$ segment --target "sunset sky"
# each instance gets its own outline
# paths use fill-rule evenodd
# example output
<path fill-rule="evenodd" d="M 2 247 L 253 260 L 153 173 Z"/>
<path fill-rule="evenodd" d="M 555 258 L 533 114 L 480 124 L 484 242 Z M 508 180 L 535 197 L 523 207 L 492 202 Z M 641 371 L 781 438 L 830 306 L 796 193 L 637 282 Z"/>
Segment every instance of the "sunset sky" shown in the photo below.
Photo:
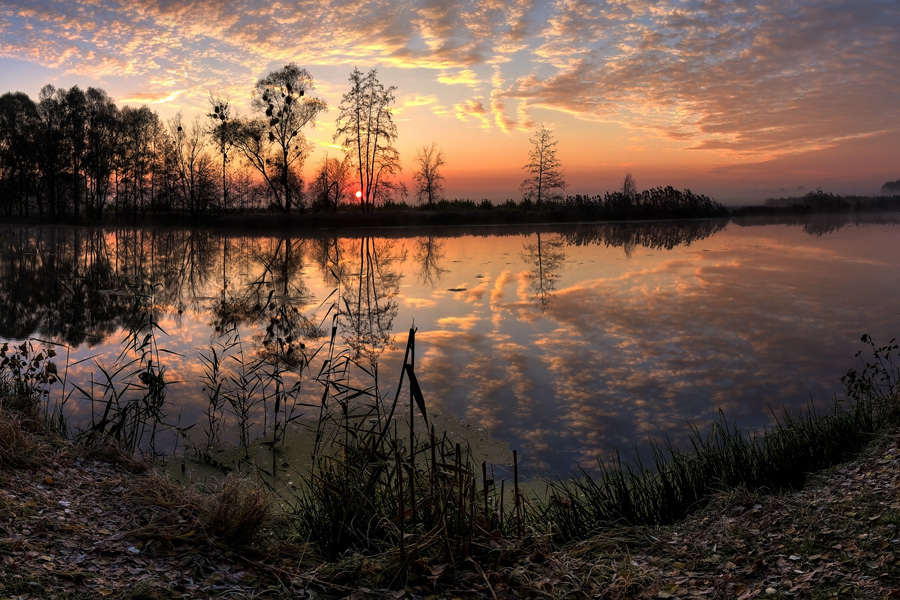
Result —
<path fill-rule="evenodd" d="M 43 84 L 104 88 L 119 106 L 148 104 L 166 120 L 181 110 L 189 121 L 207 110 L 210 93 L 228 98 L 247 116 L 251 91 L 257 79 L 291 61 L 309 70 L 330 109 L 306 135 L 317 147 L 307 162 L 307 173 L 326 156 L 339 153 L 332 141 L 339 102 L 351 70 L 377 68 L 381 83 L 397 86 L 395 110 L 405 177 L 411 176 L 416 148 L 434 142 L 445 151 L 446 196 L 518 200 L 532 131 L 543 124 L 554 132 L 570 193 L 600 193 L 618 188 L 626 172 L 632 173 L 640 189 L 662 185 L 691 189 L 733 204 L 815 190 L 874 195 L 887 180 L 900 179 L 900 4 L 895 0 L 601 1 L 474 0 L 450 3 L 437 0 L 323 1 L 52 0 L 0 1 L 0 92 L 23 91 L 36 100 Z"/>

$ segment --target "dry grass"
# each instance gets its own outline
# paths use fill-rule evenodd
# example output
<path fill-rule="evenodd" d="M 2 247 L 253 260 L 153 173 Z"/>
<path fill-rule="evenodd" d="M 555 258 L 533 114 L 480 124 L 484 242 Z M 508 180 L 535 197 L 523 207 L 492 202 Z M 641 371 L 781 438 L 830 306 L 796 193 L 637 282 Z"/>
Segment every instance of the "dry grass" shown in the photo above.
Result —
<path fill-rule="evenodd" d="M 148 543 L 159 542 L 171 547 L 179 543 L 208 544 L 238 549 L 249 549 L 262 539 L 271 511 L 269 498 L 260 487 L 238 477 L 228 477 L 212 493 L 205 493 L 197 489 L 175 485 L 156 472 L 149 472 L 130 487 L 128 492 L 130 501 L 147 509 L 142 523 L 129 534 Z"/>
<path fill-rule="evenodd" d="M 38 434 L 40 423 L 31 418 L 21 414 L 6 412 L 0 408 L 0 468 L 25 468 L 33 466 L 46 459 L 46 452 L 50 446 L 45 437 Z"/>

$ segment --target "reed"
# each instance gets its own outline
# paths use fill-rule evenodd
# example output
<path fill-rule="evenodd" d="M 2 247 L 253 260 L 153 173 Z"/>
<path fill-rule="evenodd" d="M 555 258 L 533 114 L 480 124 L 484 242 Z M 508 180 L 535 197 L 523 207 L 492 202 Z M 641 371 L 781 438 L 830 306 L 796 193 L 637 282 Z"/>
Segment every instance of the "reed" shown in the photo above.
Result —
<path fill-rule="evenodd" d="M 85 385 L 72 384 L 73 389 L 81 394 L 91 407 L 91 422 L 75 435 L 76 439 L 86 445 L 102 444 L 111 441 L 129 454 L 145 449 L 152 455 L 156 455 L 157 436 L 162 431 L 173 431 L 178 425 L 168 421 L 166 396 L 168 383 L 165 376 L 166 369 L 160 356 L 171 352 L 159 347 L 157 337 L 159 333 L 166 334 L 156 321 L 154 293 L 158 285 L 143 283 L 130 288 L 133 303 L 121 351 L 112 365 L 105 365 L 95 358 L 91 358 L 96 368 L 89 383 Z"/>
<path fill-rule="evenodd" d="M 37 414 L 42 407 L 47 408 L 51 385 L 58 381 L 57 367 L 53 360 L 57 354 L 51 344 L 45 343 L 43 347 L 36 347 L 33 340 L 26 340 L 18 344 L 3 343 L 0 347 L 0 390 L 3 400 L 3 409 L 32 416 Z"/>
<path fill-rule="evenodd" d="M 808 473 L 842 462 L 860 451 L 877 435 L 886 429 L 900 425 L 900 405 L 897 401 L 900 379 L 897 363 L 898 346 L 893 339 L 885 346 L 877 347 L 868 334 L 861 339 L 870 347 L 872 358 L 861 358 L 862 369 L 850 369 L 843 379 L 847 399 L 834 402 L 827 414 L 819 415 L 812 404 L 796 415 L 786 411 L 774 416 L 774 425 L 758 435 L 753 435 L 727 420 L 722 412 L 705 435 L 694 427 L 690 437 L 691 451 L 683 451 L 667 443 L 649 443 L 650 465 L 639 459 L 625 462 L 618 454 L 612 462 L 600 462 L 599 475 L 593 476 L 583 470 L 579 478 L 554 483 L 548 500 L 540 504 L 530 518 L 537 525 L 547 526 L 559 540 L 571 540 L 622 525 L 659 525 L 673 523 L 701 507 L 720 489 L 742 487 L 772 491 L 796 489 L 804 484 Z"/>
<path fill-rule="evenodd" d="M 487 466 L 475 465 L 466 449 L 435 433 L 428 420 L 424 396 L 413 368 L 415 329 L 410 329 L 403 363 L 393 397 L 381 396 L 377 383 L 377 368 L 357 363 L 349 353 L 328 349 L 328 364 L 319 375 L 325 391 L 313 465 L 295 496 L 290 499 L 291 519 L 297 535 L 313 545 L 325 556 L 334 559 L 350 551 L 369 553 L 395 552 L 400 575 L 414 558 L 439 555 L 451 560 L 464 559 L 476 551 L 473 546 L 500 526 L 497 518 L 499 501 L 494 484 L 486 479 Z M 422 421 L 418 432 L 410 419 L 408 434 L 400 427 L 399 400 L 404 389 L 410 393 L 411 408 Z"/>

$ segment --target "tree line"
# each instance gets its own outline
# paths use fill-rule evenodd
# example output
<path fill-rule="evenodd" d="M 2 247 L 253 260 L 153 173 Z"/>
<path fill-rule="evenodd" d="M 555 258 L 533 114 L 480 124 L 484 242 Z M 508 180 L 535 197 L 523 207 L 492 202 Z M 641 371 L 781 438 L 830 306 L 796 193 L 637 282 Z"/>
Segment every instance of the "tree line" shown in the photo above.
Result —
<path fill-rule="evenodd" d="M 282 213 L 334 211 L 348 205 L 369 213 L 378 205 L 393 206 L 409 194 L 405 184 L 398 179 L 402 169 L 396 144 L 398 133 L 392 114 L 396 87 L 382 85 L 374 68 L 365 74 L 355 67 L 349 76 L 349 90 L 342 96 L 333 139 L 342 150 L 337 156 L 324 155 L 307 182 L 301 174 L 313 148 L 304 133 L 328 109 L 324 100 L 315 96 L 315 82 L 307 70 L 290 63 L 258 80 L 251 91 L 251 115 L 239 115 L 229 100 L 210 94 L 208 112 L 188 122 L 180 112 L 165 122 L 148 106 L 119 108 L 103 89 L 43 87 L 36 102 L 20 91 L 0 95 L 0 216 L 57 220 L 99 220 L 110 215 L 122 219 L 273 211 Z M 566 184 L 553 133 L 542 125 L 532 136 L 522 185 L 522 207 L 575 209 L 596 218 L 642 218 L 714 216 L 724 213 L 724 207 L 708 198 L 666 187 L 638 192 L 633 178 L 627 174 L 621 191 L 601 197 L 562 197 Z M 445 157 L 435 142 L 419 148 L 414 159 L 413 190 L 420 203 L 437 208 L 446 204 L 443 196 Z"/>
<path fill-rule="evenodd" d="M 238 115 L 230 101 L 210 94 L 208 113 L 189 122 L 180 113 L 165 122 L 150 107 L 118 107 L 103 89 L 43 87 L 36 101 L 20 91 L 0 95 L 0 214 L 9 217 L 33 217 L 49 219 L 98 219 L 112 215 L 121 218 L 272 210 L 287 212 L 335 210 L 340 204 L 354 202 L 366 210 L 409 193 L 397 177 L 402 172 L 391 110 L 395 88 L 382 86 L 374 69 L 365 74 L 355 68 L 349 77 L 350 89 L 342 98 L 334 138 L 345 149 L 340 157 L 325 156 L 308 182 L 300 174 L 313 148 L 303 132 L 328 108 L 323 100 L 314 96 L 314 80 L 306 70 L 292 63 L 259 79 L 252 90 L 251 115 Z M 415 193 L 423 202 L 435 202 L 443 186 L 443 153 L 434 143 L 420 148 L 415 159 Z"/>

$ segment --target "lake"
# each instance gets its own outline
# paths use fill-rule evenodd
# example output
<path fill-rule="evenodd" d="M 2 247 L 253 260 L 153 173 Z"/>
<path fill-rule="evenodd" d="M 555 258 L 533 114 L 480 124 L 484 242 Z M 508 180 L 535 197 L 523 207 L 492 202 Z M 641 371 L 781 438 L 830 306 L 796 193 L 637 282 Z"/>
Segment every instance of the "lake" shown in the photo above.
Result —
<path fill-rule="evenodd" d="M 58 344 L 56 360 L 67 384 L 53 389 L 72 428 L 89 423 L 106 374 L 118 382 L 130 374 L 122 354 L 137 291 L 157 326 L 152 357 L 165 368 L 165 414 L 180 426 L 204 422 L 210 403 L 209 368 L 213 350 L 225 365 L 239 352 L 245 361 L 278 352 L 311 358 L 308 367 L 283 382 L 298 391 L 296 411 L 315 417 L 322 389 L 315 381 L 334 322 L 338 349 L 364 366 L 377 364 L 379 393 L 393 398 L 410 329 L 416 329 L 414 367 L 429 412 L 451 415 L 517 449 L 525 476 L 565 476 L 619 449 L 628 457 L 648 438 L 685 442 L 690 423 L 703 430 L 720 412 L 753 431 L 772 424 L 772 411 L 826 405 L 843 395 L 839 377 L 858 363 L 864 332 L 881 344 L 900 334 L 900 229 L 894 216 L 771 219 L 446 229 L 380 229 L 366 233 L 322 232 L 298 235 L 200 229 L 44 227 L 3 226 L 0 233 L 0 339 L 34 338 Z"/>

